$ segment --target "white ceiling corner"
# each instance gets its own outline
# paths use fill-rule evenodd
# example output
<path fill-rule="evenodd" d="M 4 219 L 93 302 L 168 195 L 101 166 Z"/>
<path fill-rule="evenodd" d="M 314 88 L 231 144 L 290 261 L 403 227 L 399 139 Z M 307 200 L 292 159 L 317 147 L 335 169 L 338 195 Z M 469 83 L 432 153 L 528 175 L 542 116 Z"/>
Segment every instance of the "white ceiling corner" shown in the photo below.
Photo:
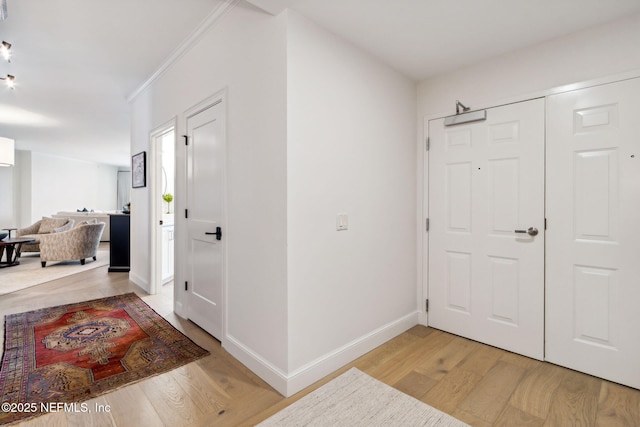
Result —
<path fill-rule="evenodd" d="M 131 102 L 142 92 L 156 80 L 174 63 L 179 59 L 192 47 L 196 44 L 203 34 L 231 9 L 238 4 L 241 0 L 221 0 L 219 4 L 204 20 L 201 24 L 194 28 L 192 32 L 187 37 L 159 67 L 155 71 L 151 76 L 127 97 L 127 102 Z"/>
<path fill-rule="evenodd" d="M 257 7 L 272 15 L 277 16 L 283 11 L 288 8 L 291 8 L 299 1 L 295 0 L 245 0 L 249 3 Z"/>

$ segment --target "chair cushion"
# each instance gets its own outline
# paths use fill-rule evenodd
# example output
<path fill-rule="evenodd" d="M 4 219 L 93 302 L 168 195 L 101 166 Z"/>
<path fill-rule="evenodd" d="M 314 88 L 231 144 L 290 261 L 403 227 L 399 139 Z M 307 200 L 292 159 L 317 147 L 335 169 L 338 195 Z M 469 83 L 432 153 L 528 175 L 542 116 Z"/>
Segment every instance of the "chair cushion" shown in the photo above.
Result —
<path fill-rule="evenodd" d="M 43 217 L 38 232 L 40 234 L 53 233 L 55 229 L 65 225 L 69 220 L 65 218 L 55 218 Z"/>

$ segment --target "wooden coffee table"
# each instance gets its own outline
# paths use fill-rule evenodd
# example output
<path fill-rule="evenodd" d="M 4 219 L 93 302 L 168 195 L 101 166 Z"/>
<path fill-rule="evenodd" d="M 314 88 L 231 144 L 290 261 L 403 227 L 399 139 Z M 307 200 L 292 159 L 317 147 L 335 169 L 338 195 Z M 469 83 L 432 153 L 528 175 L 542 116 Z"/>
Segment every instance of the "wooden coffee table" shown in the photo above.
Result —
<path fill-rule="evenodd" d="M 20 252 L 21 247 L 23 243 L 34 243 L 36 239 L 32 238 L 5 238 L 4 240 L 0 240 L 0 268 L 10 267 L 12 266 L 19 265 L 18 256 Z M 6 251 L 6 260 L 3 260 L 3 255 Z"/>

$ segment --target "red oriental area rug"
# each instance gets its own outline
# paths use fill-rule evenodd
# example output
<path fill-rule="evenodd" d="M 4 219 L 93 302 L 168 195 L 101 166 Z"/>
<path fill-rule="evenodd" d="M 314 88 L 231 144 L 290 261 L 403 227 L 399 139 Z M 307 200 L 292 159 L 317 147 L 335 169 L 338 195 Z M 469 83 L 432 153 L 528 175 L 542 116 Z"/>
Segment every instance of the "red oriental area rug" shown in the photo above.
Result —
<path fill-rule="evenodd" d="M 165 372 L 210 354 L 195 344 L 154 311 L 134 293 L 5 316 L 5 346 L 0 373 L 0 424 L 14 422 L 47 412 L 50 404 L 75 404 L 148 377 Z"/>

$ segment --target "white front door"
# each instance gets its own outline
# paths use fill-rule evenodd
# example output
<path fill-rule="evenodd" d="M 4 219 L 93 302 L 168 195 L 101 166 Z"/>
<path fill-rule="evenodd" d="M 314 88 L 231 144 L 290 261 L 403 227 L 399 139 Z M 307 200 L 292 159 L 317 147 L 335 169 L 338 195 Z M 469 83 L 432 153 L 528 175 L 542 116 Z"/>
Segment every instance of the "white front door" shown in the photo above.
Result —
<path fill-rule="evenodd" d="M 544 99 L 538 99 L 489 109 L 485 121 L 444 127 L 444 119 L 429 121 L 430 150 L 429 155 L 429 303 L 428 322 L 430 326 L 541 360 L 544 352 Z"/>
<path fill-rule="evenodd" d="M 222 241 L 225 237 L 223 219 L 225 148 L 223 120 L 223 102 L 221 101 L 187 118 L 187 135 L 188 139 L 187 154 L 187 198 L 188 258 L 187 317 L 218 339 L 222 339 L 223 321 L 223 246 Z"/>
<path fill-rule="evenodd" d="M 627 81 L 574 91 L 548 97 L 547 110 L 547 217 L 549 221 L 547 239 L 547 309 L 546 320 L 547 360 L 574 369 L 640 389 L 640 227 L 640 107 L 637 102 L 640 91 L 640 78 Z"/>

